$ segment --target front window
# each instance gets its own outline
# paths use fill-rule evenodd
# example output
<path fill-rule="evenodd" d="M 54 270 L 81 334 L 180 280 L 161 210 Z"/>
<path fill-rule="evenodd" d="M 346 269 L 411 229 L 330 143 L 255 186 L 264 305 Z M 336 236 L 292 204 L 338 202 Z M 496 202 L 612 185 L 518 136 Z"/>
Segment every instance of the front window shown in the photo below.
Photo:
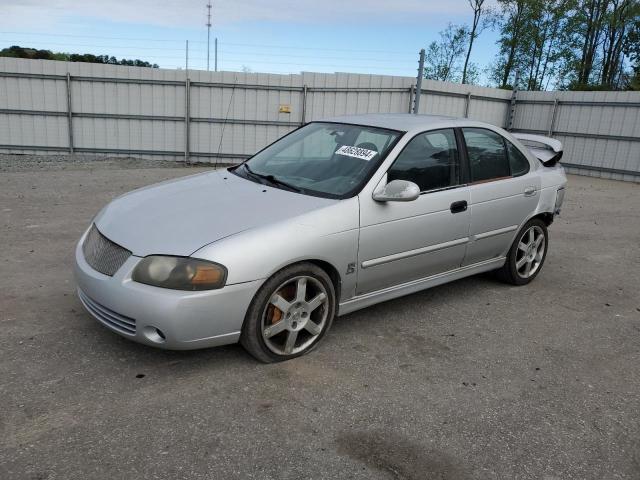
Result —
<path fill-rule="evenodd" d="M 304 193 L 335 198 L 345 198 L 356 195 L 401 136 L 401 132 L 372 127 L 333 123 L 311 123 L 282 138 L 260 152 L 243 164 L 233 170 L 234 173 L 250 180 Z"/>
<path fill-rule="evenodd" d="M 419 134 L 410 141 L 399 155 L 388 172 L 388 182 L 398 179 L 411 181 L 417 184 L 422 192 L 455 186 L 459 184 L 459 158 L 454 131 L 453 129 L 443 129 Z"/>

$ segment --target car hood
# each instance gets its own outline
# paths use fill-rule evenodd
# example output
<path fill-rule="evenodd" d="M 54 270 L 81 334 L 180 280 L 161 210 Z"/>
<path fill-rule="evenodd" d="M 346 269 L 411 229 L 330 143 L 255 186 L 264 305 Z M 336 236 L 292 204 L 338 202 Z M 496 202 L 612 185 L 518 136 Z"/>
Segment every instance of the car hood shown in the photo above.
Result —
<path fill-rule="evenodd" d="M 157 254 L 188 256 L 208 244 L 243 231 L 295 217 L 337 202 L 336 200 L 305 195 L 270 187 L 247 180 L 225 170 L 221 170 L 168 181 L 133 191 L 114 200 L 99 213 L 94 222 L 102 234 L 114 242 L 126 248 L 138 256 Z"/>

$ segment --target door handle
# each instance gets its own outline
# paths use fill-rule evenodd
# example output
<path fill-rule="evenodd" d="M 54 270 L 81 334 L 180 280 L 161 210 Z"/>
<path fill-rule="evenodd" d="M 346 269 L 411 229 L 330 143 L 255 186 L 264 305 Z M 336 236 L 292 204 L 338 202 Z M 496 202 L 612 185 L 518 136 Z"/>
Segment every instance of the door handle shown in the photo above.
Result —
<path fill-rule="evenodd" d="M 463 200 L 461 201 L 457 201 L 452 203 L 450 207 L 450 209 L 453 214 L 462 212 L 466 211 L 468 206 L 467 201 Z"/>
<path fill-rule="evenodd" d="M 526 196 L 534 196 L 536 193 L 536 188 L 534 187 L 527 187 L 526 189 L 525 187 L 524 194 Z"/>

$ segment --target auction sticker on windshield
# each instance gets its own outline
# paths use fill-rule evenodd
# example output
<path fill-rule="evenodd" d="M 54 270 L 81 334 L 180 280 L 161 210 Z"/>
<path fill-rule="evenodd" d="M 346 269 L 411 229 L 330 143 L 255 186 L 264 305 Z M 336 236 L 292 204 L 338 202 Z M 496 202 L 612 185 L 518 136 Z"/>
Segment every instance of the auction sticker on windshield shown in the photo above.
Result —
<path fill-rule="evenodd" d="M 368 161 L 372 159 L 378 152 L 371 150 L 363 148 L 352 146 L 348 146 L 344 145 L 339 148 L 336 152 L 336 154 L 352 157 Z"/>

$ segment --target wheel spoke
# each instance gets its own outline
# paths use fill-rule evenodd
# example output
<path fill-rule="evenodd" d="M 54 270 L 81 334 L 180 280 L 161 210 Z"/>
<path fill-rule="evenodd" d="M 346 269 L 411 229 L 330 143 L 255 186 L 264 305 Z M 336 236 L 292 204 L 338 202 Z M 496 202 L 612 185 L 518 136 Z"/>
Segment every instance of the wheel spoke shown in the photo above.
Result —
<path fill-rule="evenodd" d="M 528 232 L 528 242 L 526 242 L 530 245 L 534 240 L 534 230 L 532 227 Z"/>
<path fill-rule="evenodd" d="M 307 278 L 301 278 L 297 280 L 296 301 L 300 302 L 305 301 L 306 297 Z"/>
<path fill-rule="evenodd" d="M 318 307 L 324 302 L 326 298 L 326 294 L 324 293 L 320 293 L 308 302 L 308 310 L 310 314 L 313 311 Z"/>
<path fill-rule="evenodd" d="M 528 261 L 526 264 L 525 270 L 523 274 L 525 277 L 529 277 L 531 272 L 533 261 Z"/>
<path fill-rule="evenodd" d="M 270 303 L 279 309 L 283 314 L 287 312 L 290 308 L 291 304 L 285 300 L 282 296 L 276 293 L 272 296 L 271 301 Z"/>
<path fill-rule="evenodd" d="M 311 334 L 315 336 L 320 334 L 322 330 L 322 328 L 311 320 L 308 320 L 304 328 Z"/>
<path fill-rule="evenodd" d="M 298 335 L 298 331 L 289 331 L 286 342 L 284 348 L 285 355 L 286 354 L 291 354 L 295 346 L 296 340 Z"/>
<path fill-rule="evenodd" d="M 527 261 L 527 257 L 525 254 L 521 259 L 516 262 L 516 268 L 519 270 Z"/>
<path fill-rule="evenodd" d="M 280 321 L 264 329 L 264 335 L 266 338 L 270 338 L 280 333 L 285 330 L 286 326 L 286 325 L 284 320 L 280 320 Z"/>
<path fill-rule="evenodd" d="M 520 241 L 518 245 L 518 249 L 522 251 L 526 252 L 528 246 L 527 244 Z"/>
<path fill-rule="evenodd" d="M 544 239 L 544 236 L 541 234 L 535 241 L 535 248 L 538 249 L 542 243 Z"/>

